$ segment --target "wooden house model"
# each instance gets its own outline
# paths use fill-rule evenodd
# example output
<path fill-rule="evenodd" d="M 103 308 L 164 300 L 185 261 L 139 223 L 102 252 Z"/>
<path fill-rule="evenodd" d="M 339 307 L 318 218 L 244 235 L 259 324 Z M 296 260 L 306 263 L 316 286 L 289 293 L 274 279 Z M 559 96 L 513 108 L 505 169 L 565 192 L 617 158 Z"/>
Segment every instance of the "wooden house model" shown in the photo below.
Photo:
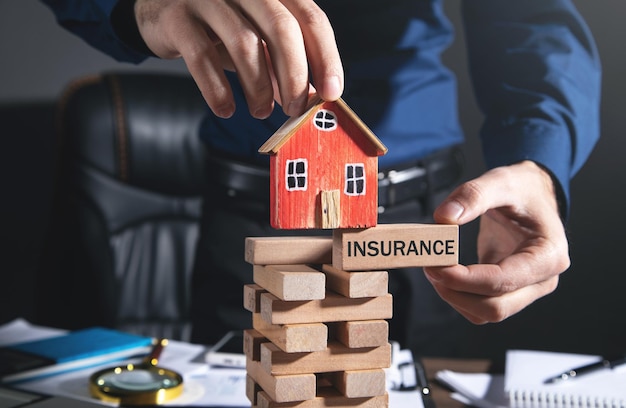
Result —
<path fill-rule="evenodd" d="M 258 152 L 270 155 L 270 209 L 271 225 L 278 229 L 312 229 L 367 228 L 377 225 L 378 189 L 378 156 L 386 154 L 387 149 L 365 124 L 358 117 L 342 99 L 329 103 L 314 95 L 303 115 L 288 119 L 280 129 L 262 145 Z"/>

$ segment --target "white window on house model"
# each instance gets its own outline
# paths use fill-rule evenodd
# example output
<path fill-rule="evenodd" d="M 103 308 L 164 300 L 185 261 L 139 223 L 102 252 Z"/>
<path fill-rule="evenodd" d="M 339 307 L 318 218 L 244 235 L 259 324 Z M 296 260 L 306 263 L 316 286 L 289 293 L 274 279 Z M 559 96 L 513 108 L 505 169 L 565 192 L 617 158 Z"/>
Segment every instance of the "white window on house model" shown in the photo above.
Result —
<path fill-rule="evenodd" d="M 315 115 L 314 120 L 315 125 L 318 129 L 326 131 L 330 131 L 336 129 L 337 125 L 337 120 L 336 116 L 332 111 L 324 109 L 320 109 Z"/>
<path fill-rule="evenodd" d="M 345 183 L 345 194 L 353 196 L 364 195 L 366 190 L 365 180 L 364 163 L 354 163 L 352 164 L 346 164 Z"/>
<path fill-rule="evenodd" d="M 286 162 L 286 187 L 288 191 L 307 190 L 308 169 L 307 159 L 301 158 L 302 159 L 288 160 Z"/>

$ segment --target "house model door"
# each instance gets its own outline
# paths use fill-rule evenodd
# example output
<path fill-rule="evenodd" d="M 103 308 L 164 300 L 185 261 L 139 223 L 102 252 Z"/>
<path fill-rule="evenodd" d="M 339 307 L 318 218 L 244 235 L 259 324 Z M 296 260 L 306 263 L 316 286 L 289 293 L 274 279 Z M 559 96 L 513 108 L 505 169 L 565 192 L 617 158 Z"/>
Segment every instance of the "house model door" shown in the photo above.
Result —
<path fill-rule="evenodd" d="M 339 228 L 341 221 L 340 194 L 340 190 L 329 190 L 325 191 L 321 191 L 321 204 L 320 208 L 321 212 L 320 216 L 321 222 L 321 228 L 326 229 L 334 229 Z"/>

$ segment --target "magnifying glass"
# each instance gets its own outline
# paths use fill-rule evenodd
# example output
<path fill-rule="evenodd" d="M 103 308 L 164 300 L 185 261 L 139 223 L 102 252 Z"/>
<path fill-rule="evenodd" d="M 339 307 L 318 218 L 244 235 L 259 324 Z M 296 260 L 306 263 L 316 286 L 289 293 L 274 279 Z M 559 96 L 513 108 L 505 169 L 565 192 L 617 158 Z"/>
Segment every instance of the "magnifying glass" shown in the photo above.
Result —
<path fill-rule="evenodd" d="M 157 366 L 159 357 L 163 349 L 167 344 L 167 339 L 161 339 L 155 345 L 148 356 L 139 365 L 129 364 L 123 366 L 111 367 L 98 371 L 91 375 L 89 383 L 91 395 L 104 401 L 127 405 L 157 405 L 178 397 L 183 391 L 183 380 L 181 375 L 174 371 Z"/>

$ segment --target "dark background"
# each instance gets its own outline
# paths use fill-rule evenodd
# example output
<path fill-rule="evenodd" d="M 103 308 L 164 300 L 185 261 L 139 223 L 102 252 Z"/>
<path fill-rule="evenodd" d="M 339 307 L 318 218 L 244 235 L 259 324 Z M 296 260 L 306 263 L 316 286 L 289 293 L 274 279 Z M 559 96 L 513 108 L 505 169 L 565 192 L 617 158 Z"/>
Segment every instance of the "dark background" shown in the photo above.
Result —
<path fill-rule="evenodd" d="M 600 51 L 604 73 L 602 109 L 602 137 L 584 169 L 573 179 L 571 217 L 567 227 L 570 240 L 572 267 L 563 276 L 556 292 L 536 302 L 520 313 L 501 323 L 482 326 L 467 325 L 468 334 L 464 341 L 466 356 L 501 358 L 507 348 L 533 348 L 598 354 L 610 351 L 626 349 L 626 272 L 621 257 L 626 250 L 626 239 L 622 232 L 626 227 L 625 203 L 626 172 L 622 166 L 626 144 L 621 119 L 626 113 L 623 95 L 626 89 L 621 75 L 626 71 L 625 29 L 626 2 L 622 0 L 577 0 L 576 4 L 589 23 Z M 34 318 L 34 271 L 46 269 L 39 257 L 51 215 L 49 206 L 54 187 L 52 175 L 54 166 L 53 113 L 50 107 L 70 79 L 107 70 L 124 70 L 186 72 L 181 61 L 151 61 L 138 67 L 119 63 L 101 54 L 58 27 L 47 8 L 35 0 L 1 0 L 0 5 L 0 159 L 1 166 L 0 192 L 0 324 L 18 316 Z M 476 107 L 467 75 L 462 33 L 458 16 L 459 0 L 449 0 L 445 3 L 451 18 L 457 24 L 459 36 L 445 57 L 449 65 L 459 76 L 460 116 L 467 135 L 468 177 L 481 172 L 480 149 L 476 137 L 482 118 Z M 475 225 L 463 228 L 463 236 L 475 232 Z"/>
<path fill-rule="evenodd" d="M 626 216 L 622 204 L 626 198 L 626 171 L 622 157 L 626 149 L 626 140 L 622 121 L 626 112 L 624 73 L 626 69 L 626 27 L 623 22 L 626 15 L 626 2 L 619 0 L 580 0 L 574 2 L 588 23 L 595 37 L 602 60 L 603 74 L 601 117 L 601 139 L 586 165 L 572 181 L 571 217 L 567 227 L 570 244 L 572 267 L 562 275 L 558 289 L 552 294 L 539 300 L 520 313 L 499 324 L 470 327 L 466 346 L 467 354 L 500 358 L 507 348 L 533 348 L 598 354 L 626 350 L 626 270 L 622 258 L 626 244 Z M 447 56 L 450 66 L 459 74 L 460 114 L 468 139 L 469 158 L 481 151 L 475 137 L 482 119 L 475 105 L 465 66 L 462 38 L 458 38 Z M 447 1 L 451 17 L 458 23 L 458 1 Z M 470 161 L 470 172 L 480 171 L 481 166 Z"/>

